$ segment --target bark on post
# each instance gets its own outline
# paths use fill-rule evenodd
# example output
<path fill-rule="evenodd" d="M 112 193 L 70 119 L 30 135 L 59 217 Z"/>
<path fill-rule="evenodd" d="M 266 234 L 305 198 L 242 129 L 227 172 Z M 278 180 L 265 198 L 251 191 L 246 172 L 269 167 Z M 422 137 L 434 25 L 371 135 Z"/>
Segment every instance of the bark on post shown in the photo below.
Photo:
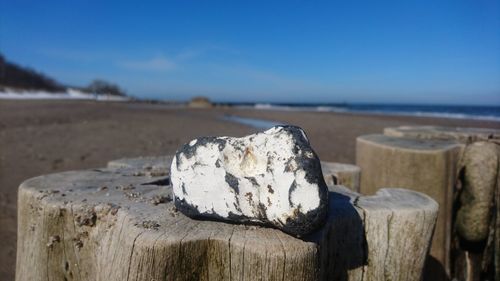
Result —
<path fill-rule="evenodd" d="M 308 237 L 295 238 L 275 229 L 190 219 L 175 210 L 171 201 L 172 196 L 167 173 L 159 174 L 149 164 L 140 169 L 126 166 L 61 173 L 32 178 L 19 187 L 18 216 L 18 250 L 16 280 L 231 280 L 338 280 L 419 280 L 437 216 L 437 203 L 429 197 L 420 193 L 401 189 L 385 189 L 373 196 L 361 196 L 341 186 L 331 186 L 329 217 L 324 227 Z"/>

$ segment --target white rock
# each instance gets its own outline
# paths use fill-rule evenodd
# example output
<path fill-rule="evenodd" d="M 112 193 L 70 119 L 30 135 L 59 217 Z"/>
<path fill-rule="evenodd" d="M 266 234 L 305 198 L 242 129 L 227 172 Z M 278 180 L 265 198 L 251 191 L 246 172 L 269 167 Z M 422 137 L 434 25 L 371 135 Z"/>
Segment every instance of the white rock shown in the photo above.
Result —
<path fill-rule="evenodd" d="M 189 217 L 218 219 L 240 223 L 256 223 L 274 226 L 294 235 L 302 235 L 310 232 L 322 224 L 326 214 L 328 198 L 328 191 L 322 175 L 320 161 L 311 147 L 303 130 L 293 126 L 276 126 L 264 132 L 240 138 L 222 137 L 202 137 L 185 144 L 176 154 L 171 165 L 171 179 L 177 208 Z"/>

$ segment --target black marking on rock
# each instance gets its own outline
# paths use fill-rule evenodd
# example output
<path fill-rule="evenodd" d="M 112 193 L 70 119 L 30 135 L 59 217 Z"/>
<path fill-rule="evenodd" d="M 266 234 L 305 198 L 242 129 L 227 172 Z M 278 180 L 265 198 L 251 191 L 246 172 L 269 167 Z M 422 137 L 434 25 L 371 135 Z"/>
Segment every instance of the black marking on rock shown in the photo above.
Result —
<path fill-rule="evenodd" d="M 195 155 L 196 151 L 199 146 L 205 146 L 208 144 L 213 143 L 217 144 L 220 151 L 224 149 L 226 144 L 226 140 L 221 138 L 210 136 L 206 136 L 208 137 L 201 137 L 196 139 L 195 138 L 196 142 L 193 146 L 188 143 L 184 144 L 175 154 L 176 158 L 176 163 L 177 169 L 182 164 L 181 157 L 179 156 L 183 155 L 187 158 L 189 159 L 193 157 Z"/>
<path fill-rule="evenodd" d="M 305 214 L 301 212 L 296 212 L 293 219 L 288 218 L 282 228 L 283 231 L 297 236 L 301 236 L 311 232 L 319 228 L 323 223 L 326 217 L 327 213 L 326 205 L 328 200 L 328 196 L 325 197 L 327 198 L 320 201 L 320 206 L 317 208 L 309 211 Z"/>
<path fill-rule="evenodd" d="M 181 166 L 182 162 L 180 158 L 180 153 L 177 151 L 175 155 L 176 167 L 175 167 L 178 171 L 180 166 Z M 170 168 L 170 173 L 172 173 L 172 165 Z"/>
<path fill-rule="evenodd" d="M 299 149 L 298 154 L 295 160 L 297 165 L 297 169 L 303 169 L 306 173 L 305 178 L 308 183 L 315 184 L 326 187 L 326 183 L 324 181 L 319 158 L 315 152 L 311 147 L 306 135 L 304 138 L 305 133 L 300 127 L 289 125 L 277 126 L 290 134 L 295 143 L 294 148 L 302 148 L 302 150 Z M 311 155 L 314 157 L 307 157 L 307 155 Z"/>
<path fill-rule="evenodd" d="M 227 221 L 233 221 L 233 223 L 239 220 L 246 218 L 245 216 L 239 215 L 234 213 L 230 211 L 228 214 L 227 218 L 222 217 L 217 215 L 214 216 L 215 219 L 220 218 Z"/>
<path fill-rule="evenodd" d="M 293 168 L 292 162 L 295 161 L 293 157 L 289 158 L 285 164 L 284 172 L 292 172 L 292 168 Z"/>
<path fill-rule="evenodd" d="M 235 208 L 238 212 L 242 212 L 241 207 L 240 209 L 240 204 L 238 196 L 235 193 L 234 197 L 236 202 L 234 203 L 233 204 Z"/>
<path fill-rule="evenodd" d="M 293 205 L 291 198 L 292 194 L 295 190 L 297 188 L 297 184 L 295 180 L 294 180 L 291 185 L 289 189 L 289 191 L 288 198 L 290 207 L 294 207 L 294 203 Z"/>
<path fill-rule="evenodd" d="M 175 196 L 174 199 L 174 204 L 177 209 L 187 216 L 192 217 L 196 217 L 201 214 L 200 213 L 194 205 L 187 203 L 185 199 L 180 199 L 179 197 Z"/>
<path fill-rule="evenodd" d="M 267 186 L 269 193 L 274 194 L 274 190 L 272 189 L 271 185 L 269 185 Z"/>
<path fill-rule="evenodd" d="M 241 212 L 241 209 L 237 203 L 233 203 L 233 205 L 237 211 Z"/>
<path fill-rule="evenodd" d="M 226 172 L 225 176 L 225 180 L 228 185 L 234 190 L 236 194 L 239 194 L 239 184 L 238 180 L 235 176 L 228 172 Z"/>
<path fill-rule="evenodd" d="M 245 152 L 247 148 L 244 141 L 242 140 L 235 140 L 232 145 L 236 149 L 234 150 L 238 150 L 242 152 Z"/>
<path fill-rule="evenodd" d="M 221 160 L 219 159 L 217 159 L 216 163 L 215 161 L 215 166 L 218 168 L 222 167 L 221 166 Z"/>
<path fill-rule="evenodd" d="M 266 172 L 271 173 L 273 174 L 274 172 L 273 168 L 272 168 L 274 161 L 277 157 L 276 156 L 276 152 L 272 152 L 274 153 L 270 155 L 269 154 L 267 155 Z"/>
<path fill-rule="evenodd" d="M 251 192 L 247 192 L 245 195 L 245 196 L 247 199 L 250 205 L 253 205 L 253 194 Z"/>
<path fill-rule="evenodd" d="M 182 191 L 184 195 L 187 195 L 186 188 L 185 190 L 185 185 L 183 182 L 181 185 Z"/>
<path fill-rule="evenodd" d="M 199 163 L 201 162 L 196 162 L 192 165 L 195 166 L 200 167 L 201 166 L 202 167 L 206 167 L 210 165 Z"/>
<path fill-rule="evenodd" d="M 259 186 L 259 185 L 256 179 L 254 178 L 256 177 L 245 177 L 245 179 L 249 180 L 252 184 L 254 186 Z"/>
<path fill-rule="evenodd" d="M 258 213 L 256 214 L 257 218 L 258 218 L 262 220 L 267 219 L 267 214 L 266 216 L 267 208 L 262 202 L 260 202 L 257 207 L 258 207 L 257 210 Z"/>

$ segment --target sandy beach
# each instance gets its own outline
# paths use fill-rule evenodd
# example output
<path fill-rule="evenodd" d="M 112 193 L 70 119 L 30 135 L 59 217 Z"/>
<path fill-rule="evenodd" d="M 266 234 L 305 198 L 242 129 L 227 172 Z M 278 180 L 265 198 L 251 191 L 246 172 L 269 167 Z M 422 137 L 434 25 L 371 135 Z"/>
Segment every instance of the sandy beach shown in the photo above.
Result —
<path fill-rule="evenodd" d="M 101 167 L 111 160 L 118 158 L 172 154 L 182 144 L 198 136 L 209 135 L 222 135 L 241 136 L 260 130 L 253 127 L 225 120 L 226 115 L 263 119 L 301 126 L 307 133 L 314 148 L 322 160 L 349 163 L 354 163 L 355 155 L 355 138 L 359 135 L 382 132 L 384 127 L 404 125 L 435 125 L 495 128 L 500 129 L 500 122 L 495 122 L 459 119 L 443 119 L 420 117 L 407 117 L 372 115 L 358 115 L 346 113 L 317 112 L 279 111 L 229 108 L 194 109 L 137 103 L 115 103 L 84 101 L 0 101 L 0 223 L 0 280 L 14 280 L 16 241 L 16 204 L 17 188 L 23 180 L 39 175 L 61 171 Z"/>

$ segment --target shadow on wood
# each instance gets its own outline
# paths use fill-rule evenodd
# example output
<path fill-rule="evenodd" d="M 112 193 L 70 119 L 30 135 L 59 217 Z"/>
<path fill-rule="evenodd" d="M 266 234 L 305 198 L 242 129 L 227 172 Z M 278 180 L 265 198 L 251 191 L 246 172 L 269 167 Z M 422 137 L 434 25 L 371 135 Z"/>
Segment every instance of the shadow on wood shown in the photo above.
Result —
<path fill-rule="evenodd" d="M 349 280 L 349 272 L 357 269 L 361 269 L 368 264 L 368 245 L 366 239 L 364 225 L 363 221 L 358 212 L 351 202 L 351 197 L 340 193 L 331 191 L 329 194 L 329 215 L 328 220 L 337 222 L 324 230 L 323 239 L 319 240 L 321 249 L 325 249 L 320 254 L 321 265 L 320 280 L 334 280 L 345 281 Z"/>

